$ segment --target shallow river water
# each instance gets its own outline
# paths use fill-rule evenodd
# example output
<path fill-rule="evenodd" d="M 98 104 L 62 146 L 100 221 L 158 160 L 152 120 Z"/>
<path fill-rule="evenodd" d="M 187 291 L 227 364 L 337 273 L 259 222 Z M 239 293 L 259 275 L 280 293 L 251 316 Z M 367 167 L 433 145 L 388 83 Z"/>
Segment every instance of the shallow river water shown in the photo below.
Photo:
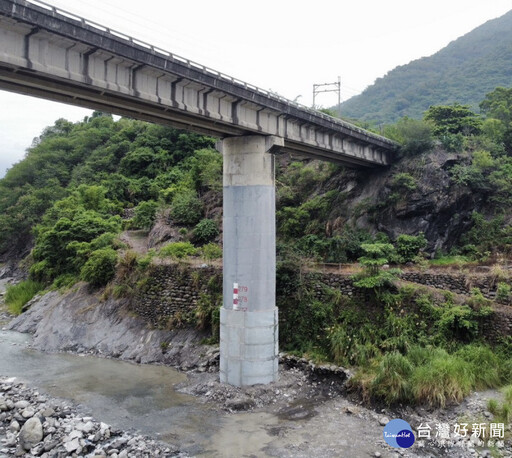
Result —
<path fill-rule="evenodd" d="M 323 411 L 323 415 L 297 421 L 281 418 L 267 411 L 244 412 L 235 414 L 221 412 L 191 396 L 180 393 L 173 389 L 175 385 L 186 380 L 186 375 L 168 367 L 148 365 L 139 365 L 117 360 L 67 354 L 48 354 L 27 348 L 31 336 L 10 331 L 0 331 L 0 374 L 17 377 L 40 390 L 53 396 L 71 400 L 76 403 L 83 414 L 88 414 L 119 429 L 133 429 L 178 446 L 183 451 L 195 456 L 207 457 L 324 456 L 371 456 L 381 432 L 376 428 L 365 438 L 357 439 L 365 429 L 361 420 L 342 415 L 342 406 L 332 405 Z"/>
<path fill-rule="evenodd" d="M 206 406 L 198 402 L 194 397 L 182 394 L 174 390 L 174 385 L 185 380 L 187 376 L 171 368 L 162 366 L 140 365 L 109 359 L 67 354 L 48 354 L 26 348 L 31 336 L 10 331 L 0 331 L 0 374 L 18 377 L 50 395 L 71 400 L 80 405 L 82 411 L 93 414 L 97 419 L 121 429 L 134 429 L 172 443 L 178 443 L 190 453 L 196 453 L 209 448 L 208 441 L 212 434 L 218 427 L 218 416 Z"/>

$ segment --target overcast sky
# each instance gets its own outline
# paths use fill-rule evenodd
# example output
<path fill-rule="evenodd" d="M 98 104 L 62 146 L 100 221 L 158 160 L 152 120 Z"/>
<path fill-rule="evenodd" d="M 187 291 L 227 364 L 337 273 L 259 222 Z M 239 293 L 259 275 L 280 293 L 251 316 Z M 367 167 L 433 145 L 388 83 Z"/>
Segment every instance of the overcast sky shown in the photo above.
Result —
<path fill-rule="evenodd" d="M 336 82 L 341 76 L 343 100 L 359 93 L 395 67 L 436 52 L 454 40 L 487 21 L 500 16 L 512 9 L 512 0 L 435 0 L 423 1 L 401 0 L 318 0 L 310 3 L 287 0 L 261 0 L 257 1 L 211 0 L 178 1 L 161 0 L 49 0 L 51 4 L 263 88 L 272 90 L 290 99 L 311 105 L 313 84 Z M 0 91 L 0 177 L 11 164 L 20 160 L 26 150 L 45 127 L 62 117 L 72 121 L 80 120 L 92 111 Z M 327 107 L 337 103 L 336 93 L 325 93 L 318 97 L 317 104 Z"/>

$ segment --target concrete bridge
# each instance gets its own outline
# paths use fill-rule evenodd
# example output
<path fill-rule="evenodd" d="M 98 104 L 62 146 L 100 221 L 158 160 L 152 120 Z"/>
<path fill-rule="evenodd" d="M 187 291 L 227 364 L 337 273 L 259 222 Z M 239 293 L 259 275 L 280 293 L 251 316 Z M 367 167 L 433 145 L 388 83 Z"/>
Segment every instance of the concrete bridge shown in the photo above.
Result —
<path fill-rule="evenodd" d="M 113 113 L 215 136 L 221 139 L 217 147 L 224 155 L 224 214 L 223 218 L 224 246 L 224 302 L 221 312 L 221 380 L 238 386 L 272 382 L 277 378 L 278 352 L 277 309 L 275 305 L 275 220 L 274 153 L 291 152 L 308 157 L 332 161 L 351 167 L 372 167 L 390 165 L 395 144 L 389 140 L 342 121 L 289 101 L 279 96 L 61 10 L 38 0 L 0 0 L 0 89 Z"/>

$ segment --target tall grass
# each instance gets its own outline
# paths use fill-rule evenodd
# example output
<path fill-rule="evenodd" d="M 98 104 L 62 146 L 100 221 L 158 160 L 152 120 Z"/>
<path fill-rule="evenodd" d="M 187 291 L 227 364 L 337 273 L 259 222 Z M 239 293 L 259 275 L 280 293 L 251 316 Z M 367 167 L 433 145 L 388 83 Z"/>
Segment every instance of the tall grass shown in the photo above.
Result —
<path fill-rule="evenodd" d="M 411 385 L 410 381 L 414 368 L 408 359 L 397 351 L 394 351 L 383 356 L 377 368 L 376 375 L 371 384 L 371 390 L 379 397 L 384 399 L 389 405 L 397 402 L 408 400 L 411 394 Z"/>
<path fill-rule="evenodd" d="M 475 385 L 475 375 L 470 364 L 455 356 L 444 353 L 444 355 L 439 353 L 431 359 L 427 365 L 416 367 L 412 376 L 411 382 L 414 400 L 418 403 L 425 403 L 443 407 L 448 403 L 462 401 L 465 396 L 469 394 L 471 390 Z"/>
<path fill-rule="evenodd" d="M 487 405 L 488 410 L 494 415 L 494 420 L 499 422 L 508 423 L 512 422 L 512 385 L 508 385 L 502 389 L 504 396 L 504 401 L 501 403 L 494 399 L 489 399 Z"/>
<path fill-rule="evenodd" d="M 22 311 L 23 306 L 35 296 L 40 291 L 45 287 L 42 283 L 31 280 L 25 280 L 15 285 L 9 286 L 8 285 L 5 297 L 5 303 L 7 304 L 9 311 L 15 315 L 19 315 Z"/>
<path fill-rule="evenodd" d="M 476 389 L 484 389 L 499 386 L 502 382 L 502 363 L 499 356 L 490 347 L 479 344 L 470 344 L 463 347 L 455 353 L 457 355 L 472 366 L 471 369 L 474 375 L 474 384 Z"/>
<path fill-rule="evenodd" d="M 435 266 L 448 266 L 461 267 L 468 264 L 472 263 L 468 257 L 459 255 L 450 256 L 446 255 L 441 257 L 432 259 L 429 261 L 430 265 Z"/>
<path fill-rule="evenodd" d="M 458 403 L 473 390 L 500 386 L 508 380 L 506 366 L 509 358 L 498 352 L 494 352 L 489 346 L 475 343 L 463 346 L 452 354 L 440 347 L 425 347 L 418 345 L 412 346 L 406 354 L 394 351 L 375 358 L 365 369 L 361 368 L 352 381 L 352 385 L 360 389 L 366 399 L 372 398 L 382 400 L 389 404 L 405 402 L 443 407 L 450 403 Z M 503 416 L 509 416 L 508 409 L 512 410 L 512 386 L 505 388 L 505 398 L 510 400 L 501 412 Z"/>

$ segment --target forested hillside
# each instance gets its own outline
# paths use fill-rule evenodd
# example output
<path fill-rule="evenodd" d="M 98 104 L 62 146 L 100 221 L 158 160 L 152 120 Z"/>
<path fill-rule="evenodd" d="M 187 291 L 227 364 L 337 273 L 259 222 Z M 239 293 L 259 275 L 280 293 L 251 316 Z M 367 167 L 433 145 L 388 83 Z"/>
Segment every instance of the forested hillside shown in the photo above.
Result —
<path fill-rule="evenodd" d="M 115 266 L 115 239 L 123 228 L 149 228 L 152 224 L 157 208 L 172 205 L 175 223 L 193 227 L 209 214 L 201 198 L 209 193 L 214 193 L 220 206 L 221 156 L 212 147 L 213 139 L 177 131 L 173 129 L 126 119 L 115 122 L 110 115 L 95 114 L 82 122 L 73 124 L 61 119 L 45 130 L 35 145 L 31 147 L 25 159 L 12 167 L 0 182 L 0 250 L 5 256 L 29 254 L 35 239 L 36 247 L 30 256 L 31 274 L 36 280 L 51 281 L 61 276 L 77 276 L 88 259 L 103 258 Z M 131 208 L 133 215 L 132 219 L 122 218 Z M 112 270 L 105 276 L 103 282 L 112 276 Z"/>
<path fill-rule="evenodd" d="M 455 103 L 468 104 L 475 110 L 484 96 L 498 86 L 510 87 L 512 83 L 512 10 L 502 17 L 489 21 L 462 37 L 454 41 L 434 55 L 416 60 L 408 64 L 395 68 L 383 77 L 378 79 L 361 94 L 342 103 L 341 112 L 344 117 L 380 124 L 394 122 L 401 117 L 406 116 L 419 119 L 431 105 L 443 105 Z"/>

